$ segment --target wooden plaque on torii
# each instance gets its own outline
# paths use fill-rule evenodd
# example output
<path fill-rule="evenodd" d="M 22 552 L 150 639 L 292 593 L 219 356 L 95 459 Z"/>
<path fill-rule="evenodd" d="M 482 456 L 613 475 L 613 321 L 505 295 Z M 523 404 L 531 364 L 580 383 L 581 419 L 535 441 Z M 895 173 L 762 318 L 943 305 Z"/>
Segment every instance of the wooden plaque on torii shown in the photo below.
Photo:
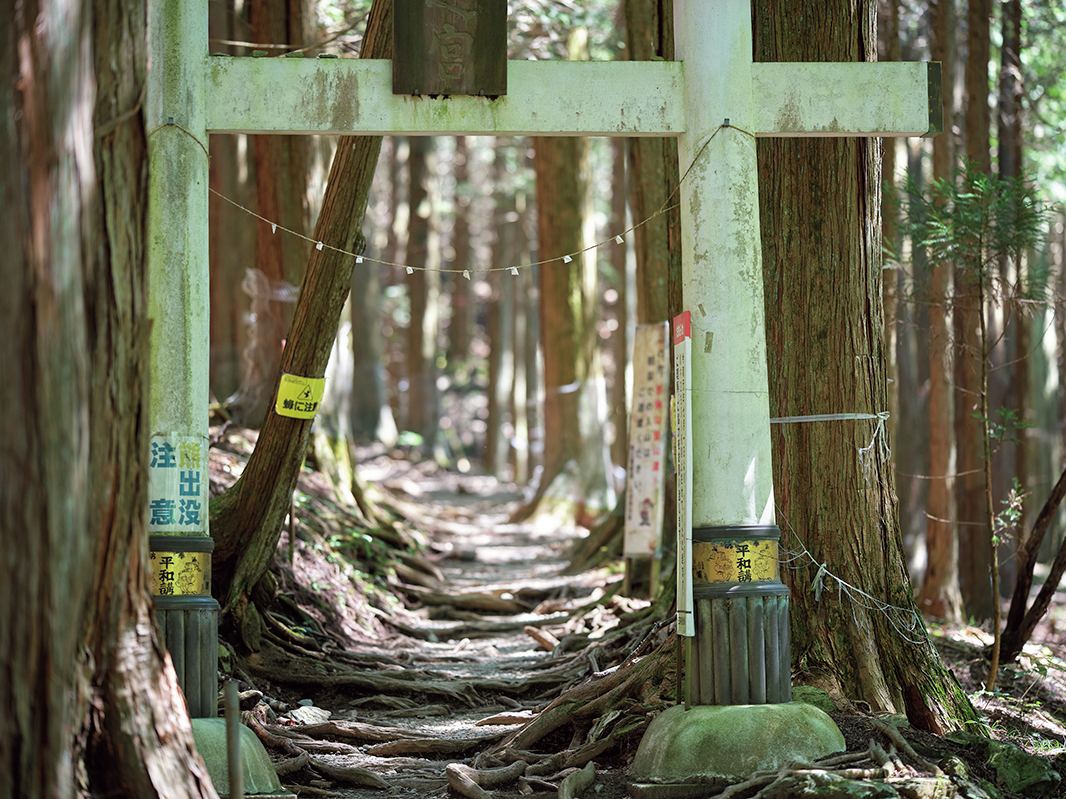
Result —
<path fill-rule="evenodd" d="M 498 97 L 507 93 L 506 3 L 501 0 L 395 0 L 394 25 L 393 94 L 436 97 L 456 95 Z"/>

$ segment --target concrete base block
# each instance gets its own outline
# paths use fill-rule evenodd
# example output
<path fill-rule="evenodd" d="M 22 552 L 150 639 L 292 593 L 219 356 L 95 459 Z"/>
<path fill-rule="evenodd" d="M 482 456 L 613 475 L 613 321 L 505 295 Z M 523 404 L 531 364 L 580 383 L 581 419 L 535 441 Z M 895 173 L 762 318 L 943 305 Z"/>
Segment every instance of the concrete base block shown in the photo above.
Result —
<path fill-rule="evenodd" d="M 240 724 L 241 758 L 244 795 L 251 796 L 289 797 L 296 799 L 294 795 L 283 789 L 263 744 L 252 730 Z M 229 797 L 229 772 L 227 754 L 225 719 L 220 718 L 200 718 L 191 720 L 196 746 L 204 761 L 213 784 L 220 797 Z"/>
<path fill-rule="evenodd" d="M 669 708 L 651 722 L 643 738 L 628 773 L 630 782 L 644 784 L 729 784 L 745 779 L 757 771 L 778 768 L 792 760 L 810 761 L 845 750 L 845 743 L 842 734 L 827 714 L 808 704 L 796 702 L 775 705 L 693 706 L 686 710 L 680 705 Z"/>

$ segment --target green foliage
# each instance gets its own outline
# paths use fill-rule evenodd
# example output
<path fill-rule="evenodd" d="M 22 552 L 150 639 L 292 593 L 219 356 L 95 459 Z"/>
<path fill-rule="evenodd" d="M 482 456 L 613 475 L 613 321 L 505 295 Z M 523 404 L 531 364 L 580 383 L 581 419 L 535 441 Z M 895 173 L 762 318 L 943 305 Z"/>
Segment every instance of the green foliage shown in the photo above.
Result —
<path fill-rule="evenodd" d="M 509 58 L 567 59 L 567 43 L 570 32 L 578 27 L 588 30 L 589 56 L 594 60 L 611 60 L 616 51 L 624 46 L 612 22 L 618 4 L 609 0 L 590 0 L 580 3 L 563 3 L 552 0 L 530 0 L 520 3 L 509 3 L 508 18 Z"/>
<path fill-rule="evenodd" d="M 1066 25 L 1066 8 L 1060 0 L 1032 0 L 1026 4 L 1022 21 L 1022 41 L 1021 54 L 1024 110 L 1026 114 L 1025 147 L 1026 158 L 1040 184 L 1052 188 L 1057 203 L 1066 200 L 1066 152 L 1061 145 L 1066 136 L 1066 40 L 1061 33 Z"/>
<path fill-rule="evenodd" d="M 1025 270 L 1004 268 L 1008 264 L 1018 264 L 1027 252 L 1040 246 L 1043 241 L 1047 223 L 1046 212 L 1031 183 L 1024 178 L 1005 179 L 989 176 L 968 161 L 952 179 L 935 181 L 925 190 L 908 177 L 904 189 L 906 200 L 902 227 L 917 247 L 924 249 L 928 264 L 951 263 L 955 270 L 956 286 L 981 284 L 987 297 L 995 302 L 1016 304 L 1020 308 L 1030 310 L 1036 305 L 1047 301 L 1049 277 L 1046 267 L 1030 263 Z"/>
<path fill-rule="evenodd" d="M 1023 491 L 1017 478 L 1015 477 L 1010 491 L 1007 497 L 1002 500 L 1002 510 L 993 518 L 993 544 L 997 546 L 1002 543 L 1005 535 L 1015 532 L 1022 522 L 1023 504 L 1028 493 Z"/>
<path fill-rule="evenodd" d="M 1021 443 L 1016 432 L 1034 427 L 1033 423 L 1022 418 L 1018 409 L 1000 408 L 993 412 L 988 419 L 976 413 L 972 414 L 974 418 L 980 419 L 987 425 L 991 441 L 995 444 L 1010 443 L 1017 444 Z"/>

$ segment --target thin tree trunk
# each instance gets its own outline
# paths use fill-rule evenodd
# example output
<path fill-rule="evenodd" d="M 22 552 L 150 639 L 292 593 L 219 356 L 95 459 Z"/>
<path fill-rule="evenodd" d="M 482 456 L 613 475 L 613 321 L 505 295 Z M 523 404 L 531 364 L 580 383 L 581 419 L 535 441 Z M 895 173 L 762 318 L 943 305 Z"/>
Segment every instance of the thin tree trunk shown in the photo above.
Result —
<path fill-rule="evenodd" d="M 923 613 L 955 622 L 962 620 L 962 599 L 958 579 L 958 545 L 954 491 L 955 449 L 952 330 L 948 304 L 951 292 L 952 267 L 950 263 L 943 262 L 930 265 L 929 404 L 929 497 L 927 505 L 926 543 L 927 563 L 917 603 Z M 938 0 L 930 7 L 933 16 L 931 58 L 941 61 L 949 90 L 954 72 L 954 37 L 955 23 L 954 0 Z M 933 139 L 933 180 L 953 180 L 953 159 L 950 133 L 945 133 Z M 944 91 L 944 119 L 950 120 L 953 114 L 952 91 Z"/>
<path fill-rule="evenodd" d="M 420 436 L 424 453 L 431 453 L 435 445 L 439 421 L 438 370 L 436 363 L 440 289 L 439 204 L 435 189 L 435 173 L 434 140 L 430 137 L 412 137 L 409 141 L 409 197 L 410 213 L 407 264 L 415 269 L 406 278 L 410 308 L 410 320 L 406 331 L 408 396 L 405 428 Z"/>
<path fill-rule="evenodd" d="M 610 416 L 614 437 L 611 445 L 612 463 L 625 469 L 628 458 L 628 435 L 626 381 L 626 373 L 629 355 L 627 277 L 627 241 L 626 245 L 613 245 L 610 253 L 615 291 L 613 303 L 604 303 L 602 313 L 611 316 L 616 326 L 609 339 L 612 362 L 610 405 Z M 612 199 L 609 232 L 622 231 L 626 226 L 626 139 L 612 139 Z"/>
<path fill-rule="evenodd" d="M 1061 543 L 1048 575 L 1030 609 L 1026 609 L 1032 584 L 1033 569 L 1042 543 L 1058 510 L 1066 496 L 1066 470 L 1064 470 L 1034 522 L 1032 529 L 1017 553 L 1019 578 L 1016 584 L 1001 642 L 1001 655 L 1003 662 L 1013 662 L 1031 636 L 1038 622 L 1043 618 L 1057 590 L 1063 574 L 1066 570 L 1066 541 Z"/>
<path fill-rule="evenodd" d="M 0 127 L 0 241 L 4 241 L 4 290 L 0 296 L 0 358 L 16 379 L 0 382 L 0 522 L 4 550 L 0 571 L 0 796 L 32 799 L 61 796 L 216 797 L 195 747 L 175 676 L 151 622 L 146 560 L 149 323 L 146 310 L 147 137 L 141 108 L 147 68 L 145 5 L 137 2 L 46 2 L 6 3 L 0 11 L 0 99 L 11 112 Z"/>
<path fill-rule="evenodd" d="M 354 439 L 361 441 L 376 441 L 385 438 L 394 439 L 394 428 L 390 437 L 382 426 L 383 414 L 391 415 L 387 402 L 384 378 L 382 329 L 381 288 L 378 264 L 365 262 L 353 270 L 350 299 L 353 363 L 350 424 Z"/>
<path fill-rule="evenodd" d="M 231 489 L 210 503 L 210 525 L 215 541 L 213 572 L 214 587 L 226 610 L 240 623 L 252 589 L 270 566 L 307 445 L 312 422 L 269 413 L 266 418 L 256 446 L 244 472 Z M 312 248 L 279 372 L 311 377 L 323 377 L 350 284 L 355 259 L 345 253 L 362 251 L 362 222 L 381 143 L 380 137 L 341 137 L 336 152 L 314 238 L 330 247 Z M 392 57 L 392 3 L 376 1 L 371 8 L 361 56 L 369 58 Z"/>
<path fill-rule="evenodd" d="M 456 186 L 454 203 L 455 215 L 452 239 L 452 248 L 454 252 L 451 269 L 469 269 L 472 256 L 470 234 L 469 160 L 472 156 L 465 135 L 456 138 L 456 147 L 454 163 L 454 175 Z M 451 317 L 448 328 L 448 340 L 447 359 L 449 369 L 454 370 L 457 365 L 468 360 L 473 327 L 471 280 L 453 272 L 449 279 L 451 299 Z"/>
<path fill-rule="evenodd" d="M 636 253 L 637 324 L 667 321 L 682 311 L 680 270 L 681 258 L 678 154 L 676 138 L 635 138 L 630 141 L 631 204 L 635 221 L 649 220 L 634 231 L 634 245 Z M 673 30 L 673 4 L 662 0 L 625 0 L 627 48 L 631 60 L 674 59 Z"/>
<path fill-rule="evenodd" d="M 832 694 L 865 701 L 876 711 L 904 712 L 915 727 L 941 733 L 976 715 L 930 644 L 911 594 L 896 512 L 891 466 L 876 421 L 774 425 L 775 492 L 785 547 L 799 555 L 786 578 L 791 588 L 792 650 L 799 678 L 828 688 Z M 833 412 L 880 413 L 887 404 L 883 309 L 881 305 L 880 156 L 871 139 L 761 139 L 758 143 L 760 167 L 760 216 L 763 245 L 771 409 L 773 417 Z M 855 12 L 843 1 L 828 11 L 822 1 L 760 0 L 754 6 L 756 59 L 762 61 L 863 61 L 873 56 L 874 3 L 864 1 Z M 837 22 L 832 27 L 819 24 L 828 15 Z"/>
<path fill-rule="evenodd" d="M 215 192 L 209 196 L 210 330 L 210 387 L 214 399 L 225 399 L 237 391 L 241 381 L 242 354 L 247 343 L 246 324 L 244 320 L 244 295 L 240 288 L 247 264 L 247 254 L 255 250 L 255 220 L 220 196 L 231 198 L 245 207 L 254 207 L 254 195 L 249 182 L 247 155 L 237 144 L 248 137 L 233 134 L 213 134 L 208 141 L 211 155 L 210 188 Z M 209 4 L 209 34 L 212 39 L 238 40 L 237 21 L 233 0 Z M 217 51 L 235 55 L 236 47 L 217 44 Z"/>
<path fill-rule="evenodd" d="M 883 232 L 885 267 L 883 274 L 883 298 L 886 322 L 886 352 L 888 359 L 888 409 L 890 414 L 888 426 L 894 442 L 898 440 L 899 418 L 898 342 L 900 325 L 898 319 L 900 263 L 898 224 L 898 213 L 894 204 L 888 203 L 883 210 Z M 882 0 L 878 4 L 878 60 L 896 62 L 901 61 L 901 49 L 899 25 L 899 0 Z M 897 188 L 896 181 L 897 152 L 899 143 L 895 137 L 882 138 L 884 183 L 889 196 L 894 196 Z M 932 0 L 931 7 L 935 8 L 936 0 Z"/>
<path fill-rule="evenodd" d="M 270 223 L 260 220 L 256 224 L 255 263 L 241 286 L 251 297 L 254 320 L 249 344 L 243 355 L 244 367 L 240 388 L 226 401 L 228 413 L 241 425 L 259 428 L 270 409 L 270 393 L 282 355 L 283 340 L 292 316 L 291 299 L 284 290 L 287 285 L 300 285 L 308 244 L 295 236 L 275 232 Z M 251 138 L 254 154 L 257 213 L 271 223 L 305 234 L 310 231 L 310 211 L 307 185 L 311 148 L 311 141 L 305 136 L 256 135 Z M 289 44 L 297 48 L 304 43 L 306 25 L 302 17 L 303 3 L 291 3 L 286 0 L 252 0 L 248 9 L 252 41 L 257 44 Z"/>
<path fill-rule="evenodd" d="M 992 617 L 993 599 L 990 587 L 990 566 L 988 543 L 991 522 L 987 514 L 984 494 L 982 424 L 979 415 L 981 395 L 981 362 L 986 356 L 980 336 L 982 308 L 980 304 L 978 282 L 956 273 L 956 300 L 953 319 L 956 344 L 955 354 L 957 467 L 957 497 L 961 585 L 966 615 L 980 621 Z M 968 51 L 965 73 L 966 108 L 965 113 L 966 156 L 982 171 L 990 175 L 988 85 L 990 0 L 968 0 Z"/>
<path fill-rule="evenodd" d="M 511 448 L 504 428 L 511 401 L 514 378 L 514 342 L 513 309 L 515 298 L 515 277 L 508 273 L 496 271 L 487 276 L 491 289 L 486 308 L 486 325 L 490 346 L 488 361 L 488 388 L 486 430 L 484 453 L 484 467 L 490 473 L 501 477 Z M 510 262 L 514 254 L 511 244 L 514 225 L 501 221 L 510 215 L 513 198 L 498 198 L 495 215 L 497 220 L 493 245 L 493 266 L 499 268 Z"/>
<path fill-rule="evenodd" d="M 998 159 L 999 176 L 1004 179 L 1019 178 L 1022 173 L 1023 157 L 1021 43 L 1022 10 L 1020 0 L 1007 0 L 1003 5 L 1001 59 L 999 82 L 998 119 Z M 1031 420 L 1030 377 L 1030 360 L 1032 345 L 1032 320 L 1028 313 L 1016 312 L 1009 315 L 1013 326 L 1013 335 L 1009 345 L 1010 359 L 1014 363 L 1012 376 L 1009 369 L 1002 370 L 1004 385 L 1004 403 L 1014 406 L 1022 420 Z M 1004 449 L 1011 455 L 1006 461 L 1014 466 L 1009 477 L 1016 478 L 1023 493 L 1030 490 L 1029 470 L 1030 442 L 1027 430 L 1019 430 L 1017 442 L 1008 442 Z M 1008 271 L 1013 268 L 1018 274 L 1005 276 L 1021 288 L 1026 286 L 1026 259 L 1022 255 L 1015 264 L 1006 263 L 1002 267 Z M 1026 511 L 1029 504 L 1023 500 L 1018 528 L 1022 537 L 1027 526 Z M 1011 560 L 1011 575 L 1015 573 L 1016 562 Z M 1012 480 L 1008 479 L 1004 488 L 1009 492 Z"/>
<path fill-rule="evenodd" d="M 893 440 L 893 457 L 896 467 L 900 519 L 905 545 L 914 548 L 920 539 L 924 539 L 927 523 L 928 482 L 920 477 L 928 474 L 929 413 L 924 387 L 930 379 L 928 354 L 929 309 L 926 303 L 909 301 L 898 304 L 897 377 L 901 401 L 899 409 L 898 428 L 908 433 Z M 902 149 L 906 159 L 907 174 L 914 179 L 920 192 L 927 183 L 923 170 L 923 143 L 905 138 Z M 911 274 L 904 279 L 904 291 L 912 293 L 916 275 L 927 274 L 928 262 L 924 246 L 911 242 Z"/>

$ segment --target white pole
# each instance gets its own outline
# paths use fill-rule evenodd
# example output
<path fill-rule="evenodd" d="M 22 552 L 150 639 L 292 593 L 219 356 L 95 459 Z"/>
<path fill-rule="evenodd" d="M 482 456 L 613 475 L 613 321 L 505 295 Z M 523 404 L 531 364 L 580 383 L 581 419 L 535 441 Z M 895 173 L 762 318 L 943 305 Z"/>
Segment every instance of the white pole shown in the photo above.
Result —
<path fill-rule="evenodd" d="M 149 134 L 149 221 L 148 225 L 149 315 L 153 322 L 151 368 L 151 431 L 155 433 L 207 436 L 209 328 L 208 167 L 204 62 L 208 51 L 207 0 L 149 0 L 149 67 L 145 117 Z"/>
<path fill-rule="evenodd" d="M 208 176 L 209 168 L 204 63 L 208 49 L 208 0 L 148 0 L 148 79 L 145 111 L 149 146 L 148 314 L 151 321 L 150 443 L 148 514 L 150 561 L 156 616 L 192 717 L 217 717 L 217 647 L 218 605 L 210 593 L 212 541 L 208 533 L 209 267 L 208 228 Z"/>
<path fill-rule="evenodd" d="M 675 58 L 684 61 L 686 132 L 678 138 L 681 172 L 696 162 L 681 185 L 684 307 L 691 312 L 692 344 L 692 522 L 695 527 L 774 524 L 773 497 L 755 138 L 741 131 L 754 131 L 750 0 L 675 0 Z M 731 127 L 718 130 L 727 118 Z"/>

